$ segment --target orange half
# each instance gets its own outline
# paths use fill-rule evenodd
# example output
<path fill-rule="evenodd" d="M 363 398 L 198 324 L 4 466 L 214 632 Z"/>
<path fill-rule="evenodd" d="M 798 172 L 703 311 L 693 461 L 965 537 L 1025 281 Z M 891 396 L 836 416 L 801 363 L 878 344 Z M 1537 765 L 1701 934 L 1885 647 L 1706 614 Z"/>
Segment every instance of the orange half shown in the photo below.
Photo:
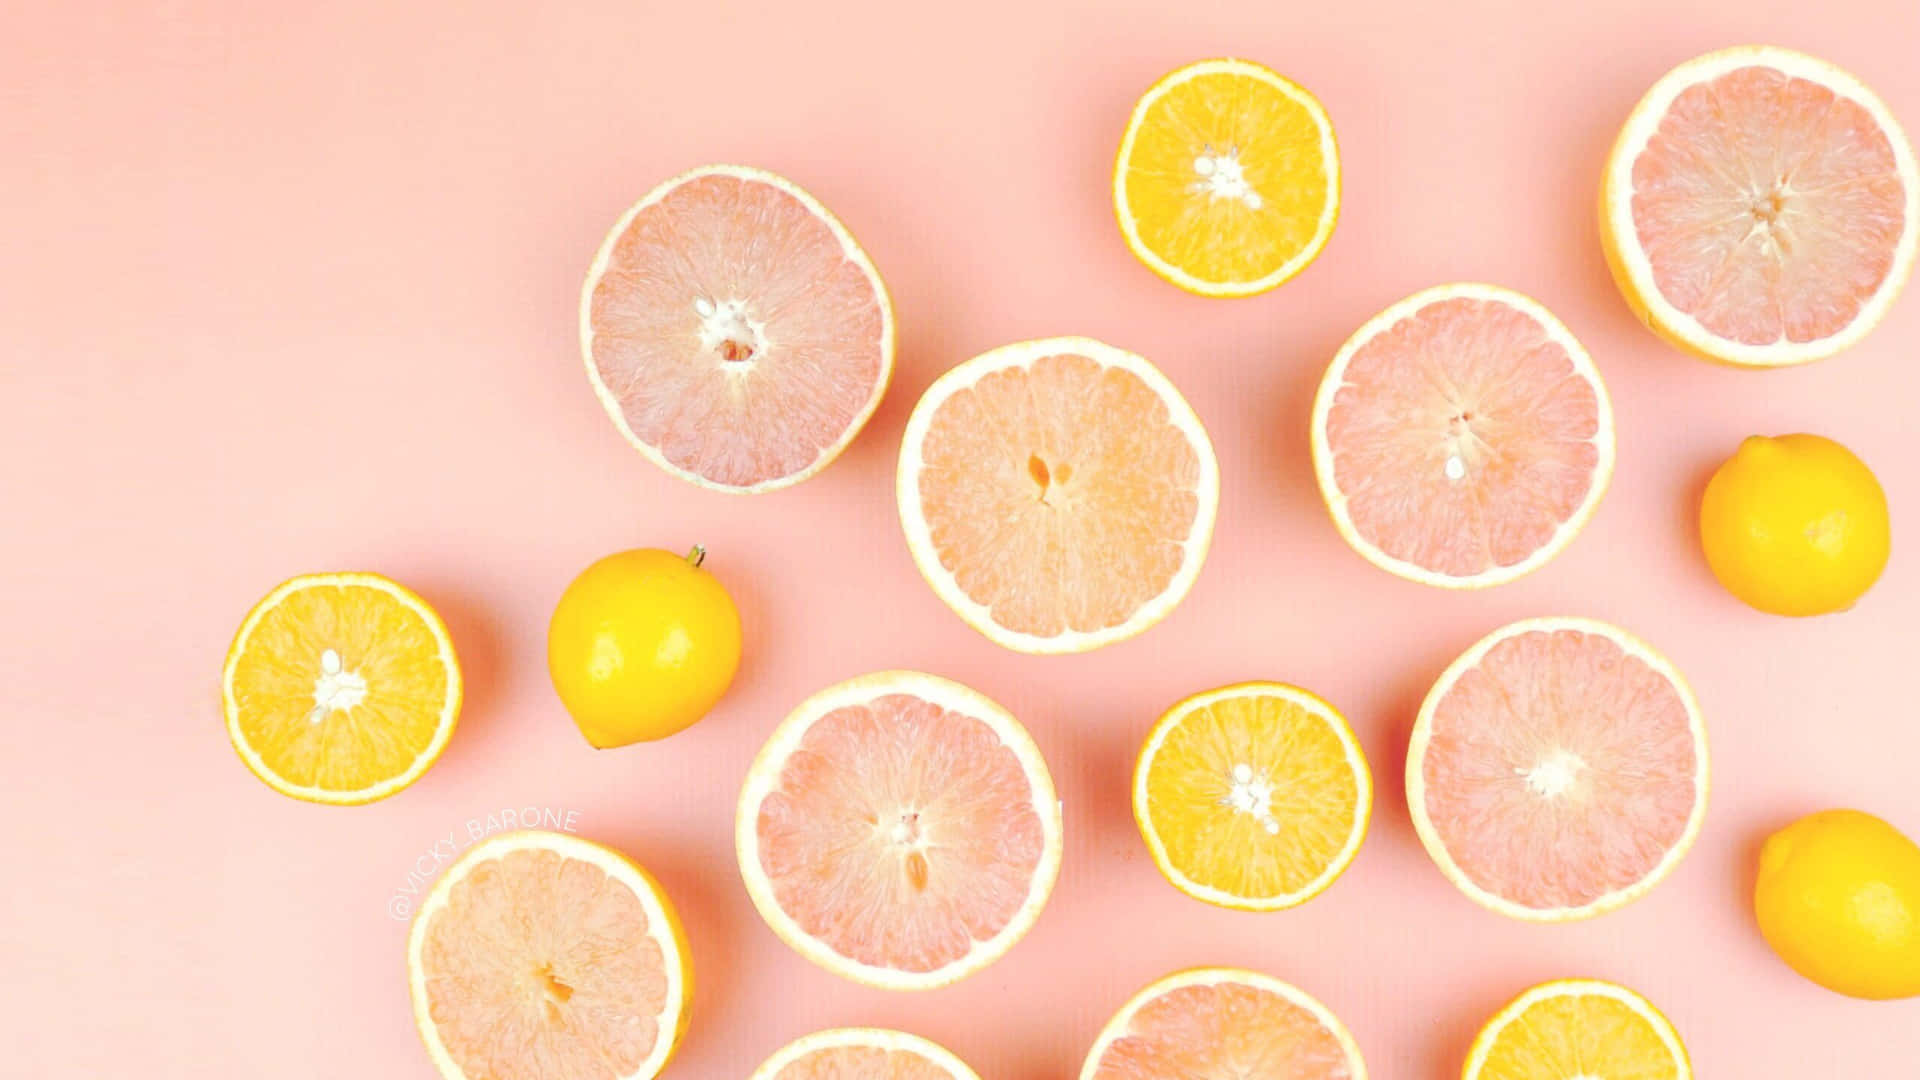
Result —
<path fill-rule="evenodd" d="M 1618 1080 L 1691 1080 L 1693 1074 L 1686 1050 L 1668 1019 L 1644 997 L 1622 986 L 1597 980 L 1559 980 L 1534 987 L 1503 1008 L 1483 1028 L 1472 1047 L 1464 1069 L 1464 1080 L 1580 1080 L 1591 1077 Z"/>

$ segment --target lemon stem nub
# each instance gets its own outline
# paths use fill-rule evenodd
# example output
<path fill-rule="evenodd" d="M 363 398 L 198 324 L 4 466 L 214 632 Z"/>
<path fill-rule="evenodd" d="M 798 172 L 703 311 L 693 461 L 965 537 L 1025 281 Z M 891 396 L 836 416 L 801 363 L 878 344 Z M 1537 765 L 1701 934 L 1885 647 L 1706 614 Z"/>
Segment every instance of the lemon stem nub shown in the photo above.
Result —
<path fill-rule="evenodd" d="M 687 561 L 696 568 L 701 567 L 706 556 L 706 549 L 701 545 L 696 544 L 690 550 L 686 557 Z"/>

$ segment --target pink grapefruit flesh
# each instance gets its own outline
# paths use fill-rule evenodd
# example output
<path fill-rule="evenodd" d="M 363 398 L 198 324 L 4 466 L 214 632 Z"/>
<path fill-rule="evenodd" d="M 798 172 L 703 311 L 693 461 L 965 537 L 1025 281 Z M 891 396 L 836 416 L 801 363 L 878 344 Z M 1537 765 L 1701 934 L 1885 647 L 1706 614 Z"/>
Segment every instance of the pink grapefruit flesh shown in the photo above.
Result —
<path fill-rule="evenodd" d="M 1692 843 L 1704 814 L 1707 791 L 1706 741 L 1697 706 L 1684 682 L 1663 657 L 1617 628 L 1590 620 L 1546 619 L 1514 624 L 1483 640 L 1450 667 L 1428 696 L 1416 723 L 1408 765 L 1409 798 L 1418 832 L 1442 870 L 1472 897 L 1503 914 L 1540 921 L 1560 921 L 1600 914 L 1636 898 L 1666 876 Z"/>
<path fill-rule="evenodd" d="M 1087 1058 L 1080 1080 L 1160 1080 L 1171 1077 L 1215 1078 L 1238 1077 L 1296 1080 L 1364 1080 L 1367 1071 L 1349 1033 L 1324 1006 L 1291 986 L 1252 972 L 1212 969 L 1175 974 L 1142 992 L 1114 1017 Z"/>
<path fill-rule="evenodd" d="M 1595 509 L 1614 461 L 1612 419 L 1605 388 L 1585 351 L 1557 319 L 1525 296 L 1492 286 L 1456 285 L 1429 290 L 1399 303 L 1368 323 L 1339 351 L 1320 388 L 1313 423 L 1313 456 L 1322 493 L 1343 537 L 1371 562 L 1407 578 L 1444 587 L 1476 587 L 1507 582 L 1543 564 L 1564 548 Z"/>
<path fill-rule="evenodd" d="M 844 227 L 804 191 L 772 173 L 732 166 L 712 166 L 669 180 L 630 210 L 607 238 L 589 276 L 582 300 L 582 345 L 592 383 L 616 424 L 634 446 L 669 471 L 709 487 L 744 492 L 772 490 L 810 477 L 840 453 L 870 418 L 890 378 L 895 343 L 890 300 L 876 271 Z"/>
<path fill-rule="evenodd" d="M 1039 753 L 1011 715 L 966 687 L 916 673 L 894 672 L 854 679 L 812 697 L 778 728 L 752 769 L 742 797 L 736 841 L 751 895 L 774 930 L 806 956 L 844 976 L 888 988 L 921 989 L 953 982 L 998 957 L 1033 924 L 1057 874 L 1060 852 L 1059 807 Z"/>
<path fill-rule="evenodd" d="M 818 1032 L 805 1036 L 779 1051 L 756 1071 L 752 1080 L 979 1080 L 973 1070 L 940 1045 L 903 1032 L 880 1029 L 843 1029 Z"/>

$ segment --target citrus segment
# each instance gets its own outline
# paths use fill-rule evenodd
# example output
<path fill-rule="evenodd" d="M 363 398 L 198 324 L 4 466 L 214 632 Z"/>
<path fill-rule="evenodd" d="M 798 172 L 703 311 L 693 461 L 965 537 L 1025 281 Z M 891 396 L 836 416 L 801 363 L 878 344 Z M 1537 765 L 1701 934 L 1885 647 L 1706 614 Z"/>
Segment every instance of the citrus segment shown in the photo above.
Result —
<path fill-rule="evenodd" d="M 380 575 L 345 573 L 302 576 L 285 582 L 257 604 L 241 626 L 227 656 L 223 680 L 224 710 L 229 736 L 240 757 L 259 778 L 284 794 L 321 803 L 358 804 L 386 797 L 411 784 L 435 761 L 452 733 L 461 703 L 461 675 L 448 632 L 437 614 L 412 592 Z"/>
<path fill-rule="evenodd" d="M 1472 1048 L 1464 1071 L 1465 1080 L 1587 1080 L 1593 1078 L 1644 1080 L 1691 1080 L 1692 1072 L 1683 1044 L 1667 1019 L 1640 995 L 1614 984 L 1592 980 L 1564 980 L 1535 987 L 1502 1009 L 1482 1030 Z"/>
<path fill-rule="evenodd" d="M 1795 365 L 1835 354 L 1859 339 L 1880 319 L 1911 270 L 1920 233 L 1920 177 L 1911 147 L 1884 103 L 1852 75 L 1813 57 L 1777 47 L 1746 46 L 1697 57 L 1668 73 L 1642 98 L 1625 125 L 1607 163 L 1602 198 L 1602 234 L 1614 275 L 1628 301 L 1651 327 L 1681 347 L 1714 360 L 1757 366 Z"/>
<path fill-rule="evenodd" d="M 1484 638 L 1453 663 L 1428 693 L 1415 723 L 1407 767 L 1408 801 L 1421 841 L 1445 874 L 1474 900 L 1507 916 L 1534 921 L 1565 921 L 1603 914 L 1641 896 L 1671 872 L 1697 836 L 1705 814 L 1709 765 L 1703 722 L 1690 689 L 1666 659 L 1619 628 L 1589 619 L 1551 618 L 1516 622 Z"/>
<path fill-rule="evenodd" d="M 1098 1037 L 1083 1066 L 1080 1080 L 1160 1080 L 1167 1077 L 1283 1077 L 1287 1080 L 1366 1080 L 1366 1068 L 1354 1040 L 1342 1023 L 1319 1001 L 1290 985 L 1259 973 L 1229 969 L 1198 969 L 1169 976 L 1141 991 L 1114 1016 Z"/>
<path fill-rule="evenodd" d="M 1050 778 L 1036 745 L 1010 714 L 982 695 L 951 681 L 915 672 L 884 672 L 840 683 L 807 699 L 776 729 L 752 766 L 739 803 L 735 840 L 743 874 L 757 908 L 779 936 L 809 959 L 854 981 L 895 989 L 923 989 L 948 984 L 980 969 L 1007 951 L 1034 924 L 1055 880 L 1061 857 L 1061 816 Z"/>
<path fill-rule="evenodd" d="M 1201 422 L 1167 379 L 1145 359 L 1087 338 L 1057 338 L 1006 346 L 963 363 L 938 380 L 921 399 L 907 425 L 898 474 L 898 503 L 910 550 L 924 577 L 963 619 L 1000 644 L 1026 653 L 1082 652 L 1136 634 L 1171 611 L 1196 579 L 1210 539 L 1220 490 L 1216 460 Z"/>
<path fill-rule="evenodd" d="M 1134 776 L 1133 813 L 1157 866 L 1170 882 L 1191 896 L 1226 907 L 1275 911 L 1302 903 L 1326 889 L 1351 863 L 1367 831 L 1372 801 L 1372 782 L 1365 758 L 1347 723 L 1331 705 L 1305 690 L 1279 683 L 1244 683 L 1196 695 L 1176 704 L 1156 724 L 1141 752 Z"/>
<path fill-rule="evenodd" d="M 685 1029 L 692 975 L 678 918 L 665 895 L 645 871 L 616 851 L 571 835 L 533 830 L 500 834 L 474 845 L 443 874 L 415 916 L 409 939 L 408 966 L 416 1022 L 434 1063 L 446 1080 L 649 1080 L 665 1066 Z"/>
<path fill-rule="evenodd" d="M 879 1029 L 841 1029 L 824 1031 L 805 1036 L 777 1052 L 757 1069 L 750 1080 L 979 1080 L 975 1072 L 946 1049 L 926 1039 L 903 1032 Z"/>
<path fill-rule="evenodd" d="M 1221 59 L 1192 64 L 1163 77 L 1137 102 L 1122 139 L 1114 174 L 1114 204 L 1123 236 L 1132 252 L 1163 278 L 1189 291 L 1212 296 L 1242 296 L 1269 290 L 1295 275 L 1318 255 L 1333 231 L 1339 208 L 1339 164 L 1332 126 L 1319 102 L 1303 88 L 1263 66 L 1243 60 Z"/>
<path fill-rule="evenodd" d="M 853 440 L 875 410 L 891 375 L 895 331 L 890 300 L 877 272 L 844 226 L 806 192 L 776 174 L 737 166 L 708 166 L 664 182 L 628 211 L 608 235 L 587 278 L 581 302 L 581 342 L 590 379 L 609 414 L 628 441 L 662 468 L 704 486 L 736 492 L 766 491 L 795 484 L 824 468 Z"/>
<path fill-rule="evenodd" d="M 1442 587 L 1475 588 L 1508 582 L 1543 565 L 1566 547 L 1595 510 L 1613 469 L 1614 435 L 1610 403 L 1596 367 L 1565 326 L 1531 298 L 1493 285 L 1458 284 L 1429 289 L 1397 303 L 1365 324 L 1340 349 L 1321 383 L 1312 420 L 1312 450 L 1318 482 L 1337 529 L 1370 562 L 1405 578 Z"/>

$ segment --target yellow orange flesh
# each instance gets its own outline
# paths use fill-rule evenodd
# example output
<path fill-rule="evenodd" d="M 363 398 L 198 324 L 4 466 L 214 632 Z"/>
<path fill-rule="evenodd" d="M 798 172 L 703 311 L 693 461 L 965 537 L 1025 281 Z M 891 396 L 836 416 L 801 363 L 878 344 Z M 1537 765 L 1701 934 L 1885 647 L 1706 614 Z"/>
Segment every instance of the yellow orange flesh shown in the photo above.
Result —
<path fill-rule="evenodd" d="M 1365 835 L 1371 810 L 1372 784 L 1365 758 L 1343 718 L 1330 705 L 1308 692 L 1284 684 L 1246 683 L 1194 696 L 1175 706 L 1159 721 L 1143 749 L 1135 773 L 1134 814 L 1157 865 L 1174 885 L 1195 898 L 1230 907 L 1274 911 L 1296 905 L 1320 893 L 1350 864 Z"/>
<path fill-rule="evenodd" d="M 1570 980 L 1537 986 L 1503 1009 L 1482 1030 L 1470 1053 L 1463 1075 L 1466 1080 L 1688 1080 L 1693 1074 L 1684 1047 L 1669 1022 L 1645 999 L 1624 987 L 1592 980 Z"/>
<path fill-rule="evenodd" d="M 960 365 L 930 387 L 907 424 L 898 477 L 899 508 L 912 555 L 934 590 L 969 623 L 999 643 L 1024 652 L 1080 652 L 1132 636 L 1163 617 L 1191 588 L 1210 540 L 1219 491 L 1217 463 L 1201 422 L 1164 376 L 1141 358 L 1087 338 L 1060 338 L 1006 346 Z"/>
<path fill-rule="evenodd" d="M 1154 85 L 1136 106 L 1124 134 L 1115 169 L 1114 194 L 1117 217 L 1128 245 L 1151 269 L 1178 286 L 1204 295 L 1241 296 L 1272 289 L 1300 271 L 1319 253 L 1332 233 L 1339 206 L 1339 163 L 1331 124 L 1316 98 L 1297 85 L 1259 64 L 1230 59 L 1205 61 L 1177 70 Z"/>
<path fill-rule="evenodd" d="M 283 793 L 312 801 L 343 804 L 368 802 L 396 792 L 418 778 L 436 758 L 452 732 L 461 701 L 461 676 L 444 623 L 418 596 L 389 580 L 373 574 L 326 574 L 296 578 L 278 587 L 249 614 L 229 651 L 222 685 L 229 737 L 245 763 L 264 781 Z"/>

